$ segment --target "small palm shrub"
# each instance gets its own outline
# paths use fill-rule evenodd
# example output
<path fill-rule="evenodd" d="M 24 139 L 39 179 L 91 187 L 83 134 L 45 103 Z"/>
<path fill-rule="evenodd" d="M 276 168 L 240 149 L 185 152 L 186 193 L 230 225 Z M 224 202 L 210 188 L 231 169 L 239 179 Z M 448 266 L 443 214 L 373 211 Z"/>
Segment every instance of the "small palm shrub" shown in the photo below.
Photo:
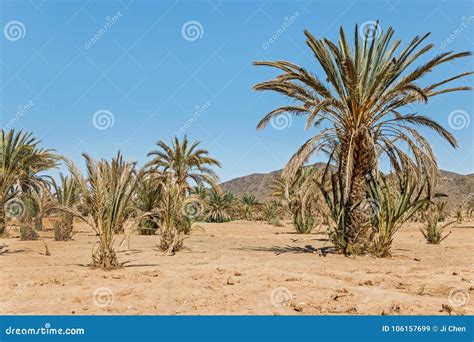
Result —
<path fill-rule="evenodd" d="M 209 195 L 210 190 L 202 184 L 198 184 L 191 189 L 190 194 L 199 199 L 199 202 L 189 203 L 187 207 L 192 217 L 193 216 L 195 221 L 206 221 L 206 215 L 204 206 L 206 202 Z"/>
<path fill-rule="evenodd" d="M 54 191 L 53 196 L 56 205 L 64 207 L 73 208 L 76 206 L 79 201 L 80 196 L 78 184 L 74 180 L 73 178 L 60 174 L 60 183 L 58 183 L 53 179 L 51 180 L 51 184 Z M 63 211 L 59 211 L 56 216 L 53 223 L 56 241 L 65 241 L 72 238 L 74 217 L 71 213 Z"/>
<path fill-rule="evenodd" d="M 79 189 L 83 205 L 87 207 L 88 217 L 75 207 L 59 206 L 60 209 L 73 215 L 88 224 L 96 233 L 98 237 L 97 244 L 92 253 L 92 265 L 106 269 L 121 267 L 114 247 L 116 232 L 124 225 L 127 220 L 131 219 L 130 211 L 132 207 L 132 196 L 136 188 L 138 178 L 135 174 L 135 163 L 124 161 L 120 152 L 110 162 L 104 159 L 96 160 L 84 153 L 87 173 L 85 179 L 77 167 L 71 162 L 67 163 L 72 176 Z"/>
<path fill-rule="evenodd" d="M 420 187 L 415 186 L 408 176 L 402 176 L 396 181 L 394 180 L 390 181 L 384 175 L 380 175 L 377 179 L 372 178 L 369 183 L 368 188 L 368 200 L 372 213 L 372 223 L 373 233 L 370 242 L 369 251 L 377 257 L 390 257 L 393 240 L 395 234 L 400 228 L 402 224 L 408 220 L 426 204 L 429 199 L 424 194 L 426 182 Z"/>
<path fill-rule="evenodd" d="M 271 201 L 266 203 L 265 203 L 263 207 L 263 216 L 266 222 L 271 225 L 276 226 L 282 226 L 281 221 L 281 206 L 275 201 Z"/>
<path fill-rule="evenodd" d="M 441 224 L 442 214 L 440 211 L 440 207 L 435 204 L 437 203 L 428 203 L 423 214 L 423 227 L 421 231 L 428 244 L 439 244 L 451 234 L 451 232 L 444 235 L 444 230 L 449 226 L 457 221 L 453 221 Z"/>
<path fill-rule="evenodd" d="M 38 232 L 37 234 L 36 230 L 32 229 L 31 225 L 23 223 L 19 223 L 19 226 L 20 240 L 24 241 L 31 240 L 37 240 L 40 238 Z"/>
<path fill-rule="evenodd" d="M 317 226 L 318 222 L 314 217 L 297 212 L 293 216 L 293 224 L 297 233 L 304 234 L 308 234 Z"/>
<path fill-rule="evenodd" d="M 31 240 L 37 240 L 38 238 L 37 230 L 42 230 L 42 223 L 39 209 L 38 205 L 32 197 L 30 192 L 21 196 L 21 201 L 23 204 L 24 211 L 19 220 L 20 234 L 20 238 L 22 241 Z"/>
<path fill-rule="evenodd" d="M 247 194 L 243 194 L 241 200 L 240 198 L 241 206 L 241 214 L 242 218 L 246 220 L 251 220 L 254 218 L 253 215 L 254 214 L 256 209 L 260 206 L 260 204 L 256 198 L 255 195 L 246 193 Z"/>
<path fill-rule="evenodd" d="M 463 214 L 463 207 L 462 203 L 456 206 L 455 213 L 456 220 L 459 222 L 463 222 L 464 217 Z"/>
<path fill-rule="evenodd" d="M 437 211 L 439 212 L 439 220 L 440 222 L 444 222 L 448 217 L 447 206 L 447 201 L 438 201 L 434 203 L 437 207 Z"/>
<path fill-rule="evenodd" d="M 21 227 L 20 231 L 22 239 L 25 240 L 31 239 L 36 240 L 38 235 L 37 232 L 43 230 L 43 217 L 48 214 L 52 207 L 53 202 L 49 187 L 49 183 L 43 179 L 37 179 L 34 183 L 22 196 L 22 208 L 24 209 L 19 221 Z"/>
<path fill-rule="evenodd" d="M 218 188 L 214 188 L 210 190 L 210 191 L 205 201 L 206 205 L 206 217 L 207 221 L 219 223 L 226 222 L 230 221 L 232 218 L 230 214 L 235 204 L 235 197 L 232 193 L 228 191 L 224 192 Z"/>
<path fill-rule="evenodd" d="M 317 178 L 319 174 L 316 169 L 312 167 L 308 167 L 300 170 L 294 178 L 290 179 L 279 179 L 274 186 L 274 190 L 273 195 L 283 200 L 291 212 L 293 225 L 297 233 L 306 234 L 310 233 L 319 223 L 322 212 L 321 211 L 320 191 L 318 185 Z"/>
<path fill-rule="evenodd" d="M 167 255 L 173 255 L 183 247 L 184 240 L 184 236 L 190 232 L 191 230 L 195 212 L 190 210 L 190 206 L 193 207 L 196 203 L 200 203 L 201 199 L 193 195 L 186 197 L 182 196 L 183 192 L 180 185 L 176 183 L 171 174 L 169 173 L 166 180 L 163 184 L 162 191 L 162 195 L 158 204 L 160 215 L 159 223 L 160 227 L 159 231 L 160 241 L 159 248 Z"/>
<path fill-rule="evenodd" d="M 141 235 L 155 235 L 159 226 L 158 224 L 159 220 L 159 214 L 155 209 L 159 207 L 159 204 L 163 195 L 163 180 L 160 174 L 154 173 L 150 173 L 138 180 L 137 188 L 133 200 L 133 205 L 137 212 L 142 214 L 143 217 L 139 220 L 138 227 L 138 233 Z M 146 171 L 142 170 L 144 174 Z"/>
<path fill-rule="evenodd" d="M 348 225 L 351 211 L 353 210 L 353 207 L 347 206 L 346 194 L 345 194 L 341 175 L 336 172 L 330 172 L 330 179 L 326 179 L 328 174 L 328 169 L 327 167 L 319 184 L 323 197 L 328 208 L 328 214 L 332 222 L 330 222 L 327 232 L 328 237 L 337 252 L 347 255 L 361 254 L 365 250 L 365 246 L 354 239 L 350 233 L 349 235 Z"/>

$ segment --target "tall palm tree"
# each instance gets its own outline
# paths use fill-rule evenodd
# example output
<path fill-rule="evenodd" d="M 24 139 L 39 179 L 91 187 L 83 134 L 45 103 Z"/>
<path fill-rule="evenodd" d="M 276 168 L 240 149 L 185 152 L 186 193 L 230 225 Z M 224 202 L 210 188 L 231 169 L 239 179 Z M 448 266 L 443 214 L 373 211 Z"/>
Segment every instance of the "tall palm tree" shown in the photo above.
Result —
<path fill-rule="evenodd" d="M 353 243 L 366 238 L 366 232 L 362 231 L 371 214 L 363 205 L 358 205 L 366 200 L 367 177 L 377 170 L 379 156 L 386 155 L 395 171 L 407 171 L 419 176 L 434 175 L 437 168 L 435 156 L 428 141 L 415 127 L 422 126 L 433 130 L 455 148 L 457 143 L 453 135 L 431 118 L 421 114 L 411 112 L 407 106 L 420 102 L 425 104 L 431 98 L 441 94 L 472 89 L 466 86 L 444 87 L 448 83 L 473 73 L 464 72 L 428 85 L 422 85 L 421 79 L 438 66 L 471 55 L 470 52 L 453 53 L 449 51 L 422 61 L 434 45 L 425 43 L 429 33 L 421 37 L 417 36 L 400 52 L 401 40 L 392 41 L 394 31 L 390 26 L 385 32 L 377 25 L 373 32 L 366 31 L 365 35 L 359 40 L 359 26 L 355 26 L 354 41 L 351 48 L 342 27 L 337 43 L 326 39 L 317 39 L 305 29 L 306 42 L 323 71 L 322 79 L 302 67 L 287 61 L 260 61 L 253 64 L 277 68 L 284 72 L 273 79 L 253 86 L 256 91 L 271 90 L 282 94 L 296 102 L 270 111 L 260 122 L 256 128 L 262 129 L 273 119 L 283 113 L 299 116 L 307 115 L 306 129 L 313 127 L 318 133 L 303 144 L 290 160 L 285 169 L 285 174 L 293 174 L 314 155 L 320 152 L 328 153 L 330 162 L 336 163 L 343 190 L 346 211 L 350 213 L 348 221 L 348 234 Z"/>
<path fill-rule="evenodd" d="M 38 186 L 44 181 L 37 175 L 43 171 L 55 167 L 58 159 L 52 150 L 38 148 L 40 141 L 33 137 L 32 133 L 27 133 L 22 131 L 16 132 L 14 130 L 6 131 L 2 129 L 0 132 L 0 234 L 4 232 L 5 228 L 5 205 L 10 201 L 20 196 L 22 191 L 26 192 L 32 187 Z"/>
<path fill-rule="evenodd" d="M 188 193 L 191 188 L 190 182 L 191 180 L 198 184 L 208 184 L 214 187 L 218 180 L 217 174 L 210 168 L 214 166 L 221 167 L 221 165 L 216 159 L 209 157 L 209 152 L 199 147 L 200 141 L 195 141 L 190 143 L 186 136 L 181 142 L 176 136 L 171 145 L 166 144 L 162 139 L 156 143 L 159 149 L 148 153 L 148 156 L 153 158 L 146 166 L 160 170 L 166 173 L 170 172 L 174 178 L 176 182 L 181 188 L 182 193 Z"/>

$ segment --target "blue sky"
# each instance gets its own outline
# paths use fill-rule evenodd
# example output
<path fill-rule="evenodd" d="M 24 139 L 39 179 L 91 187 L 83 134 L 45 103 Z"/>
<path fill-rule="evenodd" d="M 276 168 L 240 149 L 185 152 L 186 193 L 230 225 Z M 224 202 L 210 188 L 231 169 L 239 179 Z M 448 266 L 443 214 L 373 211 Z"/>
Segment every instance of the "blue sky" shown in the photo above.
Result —
<path fill-rule="evenodd" d="M 276 129 L 269 125 L 264 131 L 257 131 L 255 127 L 261 117 L 275 107 L 286 103 L 285 98 L 269 93 L 254 93 L 251 86 L 275 75 L 274 71 L 252 66 L 252 61 L 287 59 L 319 73 L 319 69 L 304 42 L 303 29 L 309 29 L 316 37 L 337 38 L 340 24 L 352 33 L 355 24 L 379 20 L 382 27 L 394 26 L 397 37 L 406 42 L 418 34 L 432 32 L 429 41 L 435 45 L 432 55 L 448 50 L 462 51 L 474 49 L 474 6 L 472 1 L 263 1 L 98 1 L 51 1 L 47 0 L 9 1 L 1 0 L 0 25 L 4 34 L 0 37 L 0 108 L 2 127 L 30 130 L 43 141 L 43 145 L 79 161 L 84 150 L 95 156 L 109 158 L 120 149 L 127 158 L 143 163 L 158 139 L 170 140 L 175 133 L 199 140 L 224 166 L 218 172 L 222 180 L 257 172 L 267 172 L 283 167 L 295 150 L 315 132 L 304 130 L 304 119 L 295 119 L 283 129 Z M 436 119 L 454 133 L 461 147 L 456 150 L 450 148 L 434 134 L 426 132 L 436 151 L 441 168 L 465 174 L 474 172 L 474 109 L 472 92 L 443 95 L 417 110 Z M 425 80 L 433 81 L 467 70 L 474 70 L 473 58 L 443 66 Z M 449 125 L 448 118 L 454 112 L 460 122 Z M 473 78 L 463 81 L 472 86 Z"/>

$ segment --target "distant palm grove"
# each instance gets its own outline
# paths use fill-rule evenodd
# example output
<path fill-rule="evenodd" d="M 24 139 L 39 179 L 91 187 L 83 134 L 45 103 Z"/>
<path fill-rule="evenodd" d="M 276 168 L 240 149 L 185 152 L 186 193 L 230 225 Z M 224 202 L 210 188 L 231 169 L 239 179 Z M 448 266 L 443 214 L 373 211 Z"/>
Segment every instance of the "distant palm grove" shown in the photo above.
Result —
<path fill-rule="evenodd" d="M 314 233 L 326 235 L 329 250 L 347 255 L 371 254 L 377 257 L 389 257 L 396 232 L 408 221 L 423 222 L 422 234 L 428 243 L 438 244 L 449 235 L 443 231 L 448 225 L 474 214 L 474 203 L 467 203 L 452 213 L 447 210 L 444 195 L 433 192 L 437 181 L 438 165 L 429 141 L 416 128 L 428 127 L 455 148 L 457 144 L 455 137 L 429 116 L 410 112 L 409 104 L 428 102 L 431 97 L 451 92 L 471 90 L 466 86 L 451 86 L 447 85 L 472 73 L 467 72 L 451 76 L 432 84 L 422 85 L 420 79 L 440 65 L 469 56 L 470 52 L 444 52 L 426 59 L 433 46 L 425 42 L 430 34 L 414 38 L 405 46 L 398 40 L 393 40 L 394 31 L 391 27 L 374 35 L 367 31 L 361 38 L 356 24 L 351 44 L 342 28 L 337 42 L 317 38 L 305 30 L 307 44 L 324 73 L 318 77 L 309 70 L 288 61 L 261 61 L 254 64 L 275 68 L 281 73 L 274 78 L 255 85 L 253 89 L 276 91 L 293 101 L 271 111 L 263 117 L 257 128 L 262 129 L 272 120 L 285 113 L 306 117 L 305 128 L 316 132 L 290 159 L 281 177 L 273 186 L 273 200 L 261 202 L 251 193 L 238 197 L 232 192 L 222 190 L 215 170 L 222 166 L 199 142 L 177 137 L 170 142 L 159 140 L 155 149 L 148 153 L 148 162 L 142 167 L 126 160 L 119 151 L 112 160 L 96 159 L 84 152 L 85 173 L 70 159 L 42 146 L 32 133 L 2 129 L 0 139 L 0 234 L 8 235 L 10 230 L 17 230 L 22 240 L 40 240 L 45 217 L 52 223 L 56 240 L 68 242 L 73 237 L 78 221 L 88 225 L 97 235 L 97 243 L 93 250 L 91 265 L 108 269 L 122 266 L 116 251 L 133 234 L 157 236 L 158 247 L 167 255 L 173 255 L 182 248 L 186 237 L 200 221 L 220 223 L 238 219 L 260 221 L 279 227 L 289 220 L 298 234 Z M 318 168 L 309 165 L 312 155 L 323 154 L 327 156 L 326 167 Z M 67 174 L 54 179 L 46 173 L 62 164 L 67 167 Z M 390 161 L 392 173 L 382 174 L 377 167 L 382 156 Z"/>

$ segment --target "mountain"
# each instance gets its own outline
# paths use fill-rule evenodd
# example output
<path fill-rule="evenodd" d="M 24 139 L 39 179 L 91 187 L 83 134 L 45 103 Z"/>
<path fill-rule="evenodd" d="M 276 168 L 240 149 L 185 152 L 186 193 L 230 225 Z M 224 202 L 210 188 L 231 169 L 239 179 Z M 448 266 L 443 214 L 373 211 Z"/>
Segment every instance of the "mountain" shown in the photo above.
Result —
<path fill-rule="evenodd" d="M 245 193 L 250 193 L 255 195 L 259 200 L 264 201 L 272 199 L 271 193 L 271 189 L 274 182 L 281 174 L 283 170 L 278 170 L 268 173 L 258 173 L 236 178 L 221 184 L 223 189 L 232 191 L 239 196 Z M 463 175 L 448 171 L 440 170 L 440 175 L 436 191 L 448 195 L 448 205 L 451 209 L 461 202 L 465 201 L 469 198 L 474 199 L 474 174 Z M 325 163 L 317 163 L 313 166 L 320 167 L 324 167 Z"/>

